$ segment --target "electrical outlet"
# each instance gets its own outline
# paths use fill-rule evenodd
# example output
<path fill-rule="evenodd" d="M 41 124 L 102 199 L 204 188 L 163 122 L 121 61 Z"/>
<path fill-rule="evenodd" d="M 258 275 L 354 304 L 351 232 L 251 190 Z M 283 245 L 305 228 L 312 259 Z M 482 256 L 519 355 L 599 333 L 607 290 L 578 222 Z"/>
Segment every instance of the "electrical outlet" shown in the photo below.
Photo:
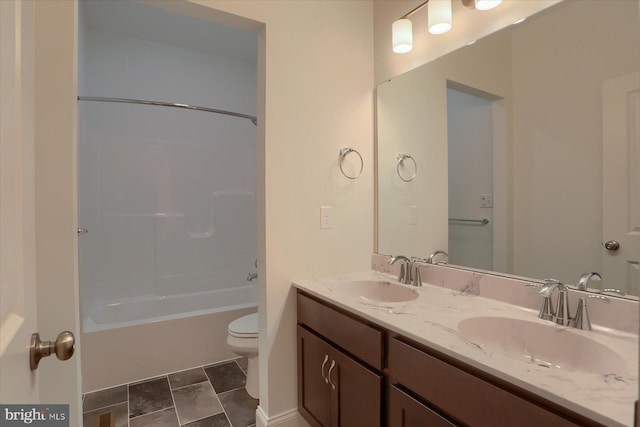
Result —
<path fill-rule="evenodd" d="M 481 200 L 480 208 L 492 208 L 493 206 L 493 194 L 480 194 Z"/>

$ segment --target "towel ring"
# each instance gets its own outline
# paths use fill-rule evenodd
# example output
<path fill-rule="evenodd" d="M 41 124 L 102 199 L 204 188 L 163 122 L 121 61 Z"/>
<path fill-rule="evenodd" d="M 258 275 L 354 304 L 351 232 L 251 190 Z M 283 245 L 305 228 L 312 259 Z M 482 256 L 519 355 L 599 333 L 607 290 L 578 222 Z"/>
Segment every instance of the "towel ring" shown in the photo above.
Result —
<path fill-rule="evenodd" d="M 339 163 L 340 169 L 344 176 L 350 179 L 354 179 L 358 178 L 361 174 L 363 170 L 364 163 L 362 157 L 358 151 L 352 148 L 348 147 L 346 148 L 340 148 L 340 154 Z M 349 175 L 344 171 L 343 166 L 343 162 L 347 155 L 352 152 L 357 154 L 361 163 L 359 172 L 354 176 Z"/>
<path fill-rule="evenodd" d="M 410 182 L 414 180 L 417 174 L 417 164 L 415 160 L 411 155 L 405 154 L 397 154 L 397 165 L 396 167 L 397 173 L 401 180 L 405 182 Z M 400 170 L 400 166 L 406 159 L 410 159 L 413 163 L 414 167 L 414 173 L 408 178 L 404 178 L 401 173 Z"/>

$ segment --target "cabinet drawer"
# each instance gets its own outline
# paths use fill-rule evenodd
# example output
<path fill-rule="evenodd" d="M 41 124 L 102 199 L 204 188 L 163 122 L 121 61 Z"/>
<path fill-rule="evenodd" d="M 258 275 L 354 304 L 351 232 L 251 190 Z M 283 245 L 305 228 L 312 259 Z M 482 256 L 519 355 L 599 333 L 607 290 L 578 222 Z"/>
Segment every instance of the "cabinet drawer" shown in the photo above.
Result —
<path fill-rule="evenodd" d="M 455 424 L 453 424 L 417 400 L 400 390 L 394 386 L 389 387 L 389 410 L 388 415 L 389 423 L 389 427 L 455 427 Z"/>
<path fill-rule="evenodd" d="M 383 351 L 384 333 L 380 330 L 333 309 L 305 295 L 297 293 L 298 323 L 305 325 L 365 363 L 378 370 L 382 370 L 383 364 Z"/>
<path fill-rule="evenodd" d="M 500 426 L 536 427 L 543 426 L 576 426 L 581 425 L 523 398 L 429 354 L 394 338 L 389 341 L 389 370 L 392 384 L 400 384 L 422 398 L 432 406 L 459 423 L 476 427 L 487 426 L 491 427 Z"/>

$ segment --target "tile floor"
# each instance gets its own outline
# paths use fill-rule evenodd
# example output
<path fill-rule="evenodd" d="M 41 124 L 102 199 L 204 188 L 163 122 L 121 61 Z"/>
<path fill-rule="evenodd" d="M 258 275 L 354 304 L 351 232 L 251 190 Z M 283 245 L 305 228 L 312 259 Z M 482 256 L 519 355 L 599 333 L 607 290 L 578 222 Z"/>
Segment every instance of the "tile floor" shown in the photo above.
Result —
<path fill-rule="evenodd" d="M 238 358 L 233 360 L 170 374 L 139 382 L 119 386 L 83 395 L 83 422 L 85 427 L 241 427 L 255 426 L 255 416 L 258 400 L 251 398 L 244 388 L 246 377 L 246 358 Z"/>

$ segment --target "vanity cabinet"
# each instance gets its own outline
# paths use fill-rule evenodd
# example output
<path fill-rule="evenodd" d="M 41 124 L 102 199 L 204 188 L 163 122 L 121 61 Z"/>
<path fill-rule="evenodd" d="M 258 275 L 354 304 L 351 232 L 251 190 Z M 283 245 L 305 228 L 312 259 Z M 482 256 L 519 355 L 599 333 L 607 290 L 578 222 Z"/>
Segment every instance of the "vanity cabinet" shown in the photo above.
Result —
<path fill-rule="evenodd" d="M 298 290 L 297 300 L 298 308 L 297 338 L 298 342 L 298 389 L 299 411 L 312 426 L 371 427 L 449 427 L 456 426 L 491 427 L 504 426 L 533 427 L 605 427 L 600 424 L 544 398 L 434 349 L 376 324 Z"/>
<path fill-rule="evenodd" d="M 519 390 L 507 383 L 494 378 L 425 346 L 413 343 L 401 336 L 390 337 L 389 346 L 389 379 L 391 394 L 389 401 L 390 427 L 403 426 L 407 427 L 467 425 L 477 427 L 511 426 L 526 427 L 553 426 L 563 427 L 594 426 L 600 425 L 591 420 L 569 412 L 558 405 L 544 401 L 535 395 Z M 434 418 L 434 422 L 425 424 L 418 415 Z M 403 422 L 396 421 L 402 410 L 404 418 Z M 394 397 L 394 393 L 403 395 Z"/>
<path fill-rule="evenodd" d="M 383 407 L 382 351 L 384 340 L 384 332 L 354 319 L 346 314 L 328 307 L 305 295 L 298 293 L 298 324 L 297 329 L 298 351 L 298 385 L 299 409 L 305 420 L 315 427 L 362 427 L 382 427 Z"/>

